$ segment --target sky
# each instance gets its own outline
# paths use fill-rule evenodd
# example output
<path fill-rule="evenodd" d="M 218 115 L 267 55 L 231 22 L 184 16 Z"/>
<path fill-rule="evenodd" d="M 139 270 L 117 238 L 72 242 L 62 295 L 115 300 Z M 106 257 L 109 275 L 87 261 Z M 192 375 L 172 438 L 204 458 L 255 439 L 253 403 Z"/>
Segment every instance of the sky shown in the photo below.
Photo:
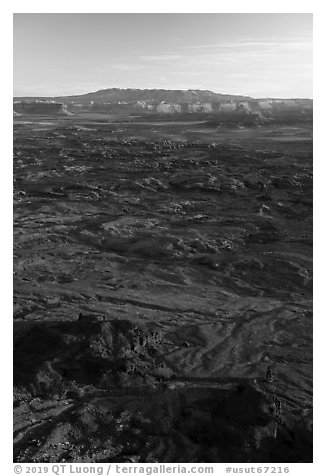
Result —
<path fill-rule="evenodd" d="M 19 13 L 14 15 L 14 96 L 53 96 L 79 94 L 113 87 L 124 88 L 206 89 L 219 93 L 248 95 L 254 97 L 299 97 L 312 98 L 312 14 L 300 13 L 234 13 L 230 14 L 214 13 L 173 13 L 169 14 L 135 13 L 116 14 L 112 13 L 94 14 Z"/>

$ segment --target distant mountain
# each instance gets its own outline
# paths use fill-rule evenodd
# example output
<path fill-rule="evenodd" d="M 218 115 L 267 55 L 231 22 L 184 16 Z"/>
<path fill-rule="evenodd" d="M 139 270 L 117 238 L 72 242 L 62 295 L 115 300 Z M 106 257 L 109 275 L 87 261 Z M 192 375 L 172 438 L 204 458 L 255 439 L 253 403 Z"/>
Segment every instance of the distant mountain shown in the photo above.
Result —
<path fill-rule="evenodd" d="M 292 99 L 267 98 L 255 99 L 245 96 L 221 94 L 206 90 L 124 89 L 113 88 L 80 95 L 53 97 L 14 97 L 14 113 L 19 114 L 80 114 L 89 112 L 167 117 L 176 115 L 180 116 L 204 117 L 219 123 L 240 123 L 246 125 L 251 125 L 274 121 L 279 122 L 294 122 L 311 121 L 313 112 L 313 100 L 296 98 Z"/>
<path fill-rule="evenodd" d="M 251 99 L 250 97 L 244 96 L 237 96 L 217 93 L 207 90 L 176 90 L 154 89 L 129 89 L 111 88 L 109 89 L 101 90 L 80 95 L 49 97 L 24 97 L 14 98 L 15 100 L 30 101 L 37 100 L 62 102 L 66 103 L 77 102 L 81 104 L 87 104 L 92 101 L 99 103 L 118 103 L 120 102 L 135 103 L 139 101 L 145 101 L 148 103 L 158 103 L 162 102 L 181 103 L 206 102 L 211 102 L 215 103 L 235 99 L 240 100 Z"/>

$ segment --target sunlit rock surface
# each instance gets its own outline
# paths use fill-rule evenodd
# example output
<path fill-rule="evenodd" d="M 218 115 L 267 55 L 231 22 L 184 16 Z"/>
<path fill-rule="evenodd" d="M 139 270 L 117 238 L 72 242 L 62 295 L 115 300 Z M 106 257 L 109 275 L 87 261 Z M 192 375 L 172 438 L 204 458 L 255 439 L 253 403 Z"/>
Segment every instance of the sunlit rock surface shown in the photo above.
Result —
<path fill-rule="evenodd" d="M 14 132 L 14 275 L 14 453 L 15 461 L 30 462 L 86 461 L 165 462 L 307 462 L 312 460 L 312 168 L 311 127 L 225 129 L 201 122 L 157 122 L 115 123 L 111 117 L 16 118 Z"/>

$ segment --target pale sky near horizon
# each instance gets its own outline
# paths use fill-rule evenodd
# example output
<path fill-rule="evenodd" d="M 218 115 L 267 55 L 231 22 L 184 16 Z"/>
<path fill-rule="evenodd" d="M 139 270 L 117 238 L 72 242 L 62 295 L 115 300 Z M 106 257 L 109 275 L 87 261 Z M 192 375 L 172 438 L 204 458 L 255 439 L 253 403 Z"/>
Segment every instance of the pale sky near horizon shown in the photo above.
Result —
<path fill-rule="evenodd" d="M 301 97 L 312 98 L 312 14 L 282 13 L 253 14 L 249 13 L 225 14 L 218 13 L 124 14 L 66 14 L 20 14 L 14 14 L 14 96 L 50 96 L 79 94 L 113 87 L 128 88 L 203 89 L 228 94 L 241 94 L 256 97 Z"/>

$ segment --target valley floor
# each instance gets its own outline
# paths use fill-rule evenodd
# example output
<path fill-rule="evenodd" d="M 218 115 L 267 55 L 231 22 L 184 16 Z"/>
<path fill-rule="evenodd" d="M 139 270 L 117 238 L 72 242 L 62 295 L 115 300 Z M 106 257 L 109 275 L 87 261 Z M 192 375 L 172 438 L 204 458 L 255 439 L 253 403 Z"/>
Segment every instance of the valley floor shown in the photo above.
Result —
<path fill-rule="evenodd" d="M 14 457 L 16 462 L 312 462 L 312 144 L 310 128 L 288 127 L 273 129 L 224 130 L 200 123 L 179 124 L 117 123 L 113 120 L 31 117 L 14 120 Z"/>

